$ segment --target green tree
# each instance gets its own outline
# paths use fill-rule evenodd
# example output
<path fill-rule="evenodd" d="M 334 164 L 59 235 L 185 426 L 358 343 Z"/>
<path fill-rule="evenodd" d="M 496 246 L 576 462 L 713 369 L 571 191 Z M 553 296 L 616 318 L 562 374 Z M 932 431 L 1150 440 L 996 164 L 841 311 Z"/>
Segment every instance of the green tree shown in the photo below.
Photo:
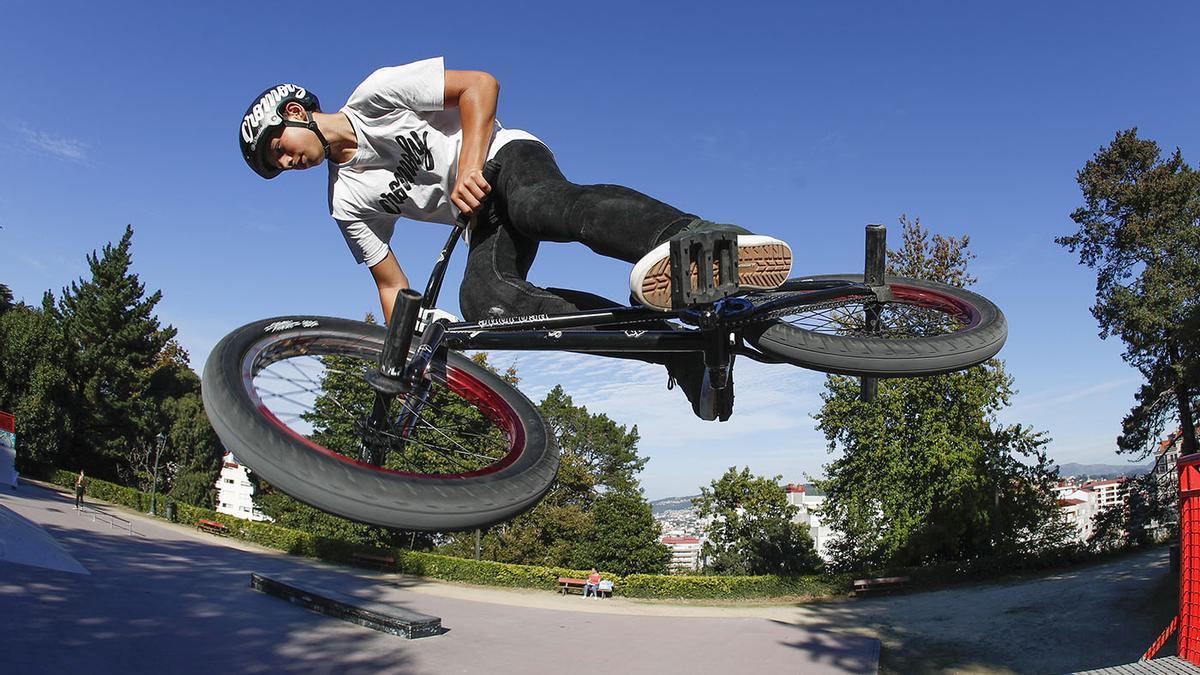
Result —
<path fill-rule="evenodd" d="M 640 493 L 627 489 L 606 490 L 595 502 L 591 515 L 590 525 L 578 545 L 574 548 L 572 566 L 581 569 L 592 567 L 623 575 L 638 573 L 645 574 L 663 574 L 667 572 L 671 556 L 669 549 L 660 542 L 661 527 L 653 517 L 651 506 Z"/>
<path fill-rule="evenodd" d="M 1093 517 L 1093 530 L 1087 544 L 1092 551 L 1101 552 L 1132 548 L 1151 544 L 1168 534 L 1167 530 L 1177 530 L 1178 504 L 1171 498 L 1166 499 L 1153 472 L 1129 478 L 1123 485 L 1120 503 L 1102 510 Z"/>
<path fill-rule="evenodd" d="M 822 507 L 823 520 L 839 535 L 829 548 L 837 567 L 852 569 L 921 564 L 1007 553 L 1028 553 L 1062 544 L 1068 532 L 1058 515 L 1052 489 L 1058 474 L 1045 453 L 1046 436 L 1022 425 L 999 425 L 996 414 L 1012 402 L 1012 378 L 1005 373 L 1002 361 L 995 359 L 968 370 L 929 378 L 880 380 L 875 401 L 863 402 L 856 378 L 829 376 L 817 425 L 829 441 L 829 451 L 843 454 L 825 467 L 826 478 L 816 483 L 828 496 Z M 919 223 L 902 217 L 903 246 L 888 253 L 888 273 L 965 286 L 975 281 L 966 267 L 972 258 L 968 238 L 932 237 Z"/>
<path fill-rule="evenodd" d="M 560 385 L 556 385 L 538 405 L 538 409 L 554 434 L 563 453 L 574 456 L 584 463 L 596 486 L 617 489 L 629 489 L 637 483 L 635 476 L 644 468 L 648 459 L 637 456 L 637 444 L 640 438 L 636 425 L 629 429 L 616 423 L 603 413 L 591 414 L 585 406 L 577 406 Z"/>
<path fill-rule="evenodd" d="M 750 575 L 769 574 L 796 575 L 812 572 L 820 567 L 821 562 L 805 527 L 791 521 L 799 509 L 788 502 L 786 493 L 780 484 L 781 475 L 770 479 L 753 475 L 748 466 L 739 471 L 732 466 L 722 477 L 701 490 L 701 495 L 693 500 L 699 518 L 712 520 L 708 528 L 708 538 L 701 551 L 708 571 L 723 575 Z"/>
<path fill-rule="evenodd" d="M 14 297 L 11 290 L 7 285 L 0 283 L 0 316 L 13 307 L 14 303 Z"/>
<path fill-rule="evenodd" d="M 1195 410 L 1200 389 L 1200 174 L 1186 164 L 1179 149 L 1164 158 L 1156 142 L 1138 138 L 1136 128 L 1117 133 L 1112 143 L 1101 148 L 1076 176 L 1086 203 L 1070 215 L 1079 228 L 1074 234 L 1057 238 L 1056 242 L 1079 254 L 1081 263 L 1097 271 L 1096 301 L 1091 310 L 1099 325 L 1102 340 L 1115 335 L 1125 343 L 1124 359 L 1139 370 L 1144 379 L 1117 443 L 1121 451 L 1147 457 L 1168 423 L 1178 421 L 1183 434 L 1182 454 L 1197 453 Z"/>
<path fill-rule="evenodd" d="M 128 225 L 118 245 L 107 244 L 98 257 L 95 252 L 87 257 L 92 279 L 73 282 L 60 300 L 60 310 L 65 329 L 67 370 L 74 392 L 75 447 L 80 454 L 78 463 L 99 478 L 115 479 L 127 484 L 135 478 L 135 466 L 158 434 L 157 402 L 148 395 L 149 378 L 165 345 L 177 334 L 173 327 L 161 327 L 153 309 L 162 297 L 158 291 L 146 297 L 145 287 L 130 270 L 133 228 Z"/>
<path fill-rule="evenodd" d="M 214 507 L 215 485 L 220 473 L 224 451 L 206 415 L 199 393 L 195 392 L 164 400 L 162 408 L 164 416 L 169 422 L 166 434 L 166 470 L 159 483 L 160 490 L 185 503 L 210 508 Z"/>
<path fill-rule="evenodd" d="M 40 310 L 20 303 L 0 316 L 0 409 L 14 413 L 16 420 L 18 463 L 21 470 L 30 470 L 32 465 L 76 467 L 70 451 L 73 434 L 71 396 L 68 375 L 63 365 L 65 343 L 57 317 L 53 295 L 47 292 Z"/>
<path fill-rule="evenodd" d="M 358 358 L 342 356 L 322 356 L 311 409 L 301 414 L 301 418 L 312 426 L 309 436 L 314 442 L 352 458 L 359 459 L 363 446 L 365 423 L 375 404 L 376 396 L 366 379 L 366 372 L 375 365 Z M 483 415 L 449 392 L 436 388 L 428 408 L 422 414 L 422 420 L 403 449 L 393 445 L 385 457 L 384 466 L 392 469 L 433 473 L 462 471 L 470 468 L 460 456 L 460 450 L 485 442 L 480 439 L 497 440 L 501 435 Z M 280 524 L 330 538 L 337 538 L 372 546 L 411 546 L 428 549 L 432 542 L 431 535 L 363 524 L 321 511 L 294 499 L 254 476 L 256 508 Z M 475 361 L 487 368 L 486 355 L 477 355 Z M 373 315 L 367 314 L 364 321 L 375 324 Z M 394 401 L 392 411 L 399 411 L 399 401 Z"/>
<path fill-rule="evenodd" d="M 650 523 L 642 537 L 655 539 L 648 543 L 629 538 L 625 528 L 605 528 L 596 526 L 599 504 L 611 492 L 623 494 L 605 505 L 605 517 L 619 506 L 632 510 L 631 499 L 642 502 L 648 514 L 650 505 L 641 497 L 636 475 L 647 462 L 638 456 L 636 444 L 639 438 L 636 427 L 629 429 L 603 414 L 592 414 L 583 406 L 577 406 L 561 386 L 555 386 L 538 406 L 560 447 L 561 460 L 557 476 L 548 493 L 536 507 L 506 523 L 491 528 L 481 536 L 481 557 L 502 562 L 559 566 L 592 566 L 591 557 L 605 551 L 627 550 L 636 555 L 629 564 L 647 565 L 646 570 L 659 569 L 652 555 L 644 555 L 640 547 L 657 545 L 656 531 Z M 441 549 L 449 555 L 473 556 L 475 534 L 468 532 L 450 536 Z M 509 377 L 515 382 L 515 375 L 510 368 Z"/>

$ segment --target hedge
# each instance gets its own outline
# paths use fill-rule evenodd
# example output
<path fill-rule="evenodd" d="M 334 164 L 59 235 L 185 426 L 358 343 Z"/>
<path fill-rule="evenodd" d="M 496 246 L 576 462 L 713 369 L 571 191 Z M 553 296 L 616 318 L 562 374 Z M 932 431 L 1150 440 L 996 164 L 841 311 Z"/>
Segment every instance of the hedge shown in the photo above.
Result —
<path fill-rule="evenodd" d="M 773 575 L 753 576 L 677 576 L 634 574 L 624 578 L 619 591 L 625 596 L 644 598 L 714 599 L 745 598 L 760 598 L 784 596 L 827 597 L 845 593 L 849 585 L 848 579 L 837 577 L 810 576 L 786 577 Z"/>
<path fill-rule="evenodd" d="M 736 577 L 708 576 L 674 576 L 637 574 L 625 576 L 605 573 L 604 578 L 613 581 L 618 595 L 640 598 L 709 599 L 760 598 L 780 596 L 825 597 L 845 593 L 849 586 L 848 578 L 806 576 L 800 577 L 760 576 Z M 388 549 L 369 552 L 393 556 L 398 572 L 435 579 L 489 586 L 556 590 L 558 577 L 585 578 L 590 571 L 565 568 L 522 565 L 469 559 L 403 549 Z M 226 525 L 230 536 L 291 554 L 340 563 L 351 562 L 354 552 L 366 552 L 360 546 L 347 542 L 325 538 L 265 522 L 245 520 L 212 510 L 176 502 L 177 521 L 191 525 L 204 518 Z M 151 505 L 151 495 L 101 480 L 87 479 L 88 496 L 146 513 Z M 55 484 L 73 491 L 76 474 L 55 469 L 49 479 Z M 158 494 L 159 513 L 163 513 L 170 498 Z"/>

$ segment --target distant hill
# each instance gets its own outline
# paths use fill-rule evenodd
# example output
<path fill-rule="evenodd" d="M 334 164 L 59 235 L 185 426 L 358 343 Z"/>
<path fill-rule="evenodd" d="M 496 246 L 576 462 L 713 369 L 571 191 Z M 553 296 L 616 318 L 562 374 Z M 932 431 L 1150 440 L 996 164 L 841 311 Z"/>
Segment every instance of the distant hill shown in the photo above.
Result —
<path fill-rule="evenodd" d="M 652 508 L 652 514 L 658 514 L 668 511 L 690 509 L 692 508 L 692 500 L 700 496 L 699 494 L 691 496 L 675 497 L 670 497 L 652 501 L 649 502 Z M 809 495 L 823 496 L 825 494 L 818 490 L 812 484 L 805 484 L 806 490 Z M 1064 472 L 1063 475 L 1071 475 Z"/>
<path fill-rule="evenodd" d="M 692 508 L 692 500 L 700 495 L 692 495 L 694 496 L 674 497 L 669 497 L 649 502 L 652 508 L 652 513 L 657 514 L 662 513 L 667 511 L 688 509 Z"/>
<path fill-rule="evenodd" d="M 1094 479 L 1100 479 L 1115 478 L 1119 476 L 1135 476 L 1147 473 L 1153 468 L 1153 464 L 1141 465 L 1126 464 L 1122 465 L 1090 464 L 1067 463 L 1060 465 L 1059 475 L 1064 477 L 1071 476 L 1086 477 Z"/>

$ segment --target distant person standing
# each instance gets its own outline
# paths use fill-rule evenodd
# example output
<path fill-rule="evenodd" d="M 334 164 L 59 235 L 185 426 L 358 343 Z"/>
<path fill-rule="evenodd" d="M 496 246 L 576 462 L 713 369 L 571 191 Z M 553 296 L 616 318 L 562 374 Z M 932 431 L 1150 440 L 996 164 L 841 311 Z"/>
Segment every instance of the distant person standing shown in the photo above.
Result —
<path fill-rule="evenodd" d="M 86 481 L 84 471 L 81 469 L 75 482 L 75 510 L 79 510 L 82 504 Z"/>

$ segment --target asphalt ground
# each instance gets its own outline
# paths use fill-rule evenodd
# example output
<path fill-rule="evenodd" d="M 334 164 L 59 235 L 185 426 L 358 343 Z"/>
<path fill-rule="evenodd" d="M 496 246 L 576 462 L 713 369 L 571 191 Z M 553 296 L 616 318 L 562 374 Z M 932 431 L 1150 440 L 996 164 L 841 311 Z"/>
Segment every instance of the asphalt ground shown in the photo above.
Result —
<path fill-rule="evenodd" d="M 133 534 L 73 509 L 69 494 L 23 482 L 15 492 L 0 491 L 0 673 L 339 673 L 741 673 L 872 673 L 877 671 L 879 642 L 861 631 L 805 625 L 787 620 L 789 607 L 739 613 L 736 608 L 680 607 L 560 596 L 549 592 L 512 592 L 435 583 L 394 575 L 377 575 L 290 556 L 90 501 L 87 508 L 115 514 L 133 523 Z M 249 588 L 250 572 L 310 580 L 313 585 L 367 600 L 441 617 L 445 634 L 410 641 L 314 613 Z"/>
<path fill-rule="evenodd" d="M 217 667 L 233 672 L 514 672 L 745 673 L 874 672 L 895 673 L 1063 673 L 1111 667 L 1136 661 L 1178 611 L 1178 577 L 1170 572 L 1166 547 L 1150 549 L 1067 570 L 897 595 L 802 604 L 734 603 L 715 605 L 642 601 L 619 597 L 597 600 L 540 591 L 470 586 L 352 570 L 298 558 L 102 505 L 98 507 L 134 522 L 135 536 L 73 512 L 69 494 L 23 483 L 16 493 L 0 492 L 0 560 L 34 556 L 68 566 L 56 553 L 24 551 L 11 538 L 42 547 L 48 540 L 90 572 L 86 575 L 0 561 L 0 672 L 61 672 L 82 667 L 101 673 L 161 666 L 171 672 L 196 672 Z M 248 589 L 250 571 L 307 577 L 320 587 L 441 617 L 448 633 L 411 642 L 318 615 Z M 43 537 L 17 536 L 19 518 L 47 534 Z M 1161 654 L 1174 653 L 1170 641 Z"/>

